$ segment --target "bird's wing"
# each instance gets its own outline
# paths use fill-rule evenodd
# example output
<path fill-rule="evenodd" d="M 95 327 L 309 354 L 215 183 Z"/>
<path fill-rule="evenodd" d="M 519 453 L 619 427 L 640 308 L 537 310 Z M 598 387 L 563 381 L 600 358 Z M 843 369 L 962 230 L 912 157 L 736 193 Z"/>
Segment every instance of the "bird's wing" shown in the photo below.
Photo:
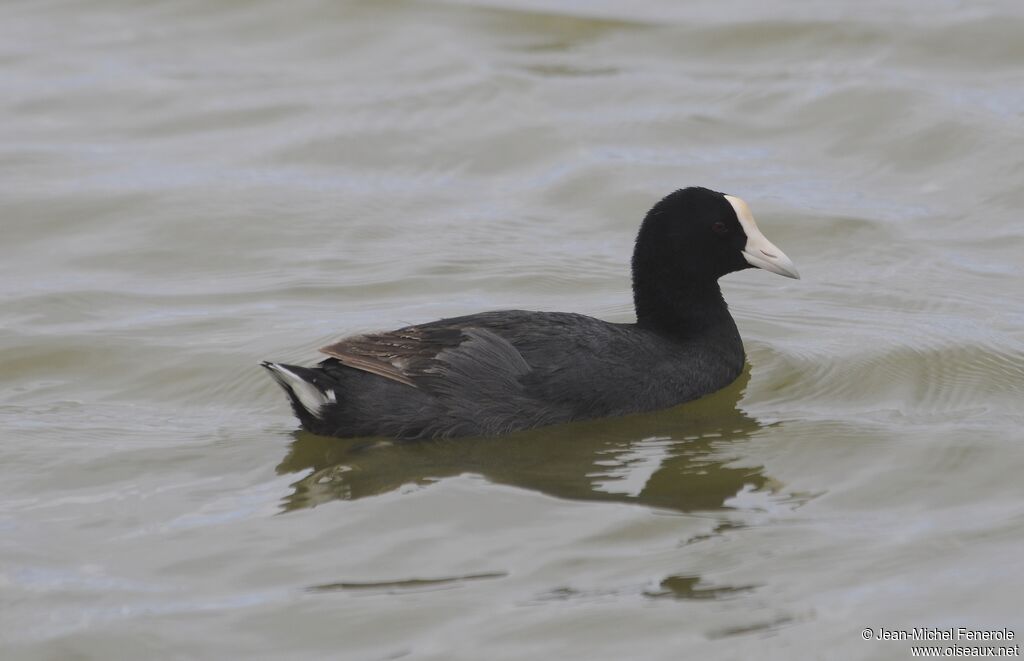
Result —
<path fill-rule="evenodd" d="M 531 369 L 518 350 L 504 338 L 485 328 L 434 322 L 427 325 L 406 327 L 395 331 L 351 337 L 319 350 L 346 366 L 368 372 L 412 387 L 435 391 L 464 387 L 481 378 L 514 381 Z"/>

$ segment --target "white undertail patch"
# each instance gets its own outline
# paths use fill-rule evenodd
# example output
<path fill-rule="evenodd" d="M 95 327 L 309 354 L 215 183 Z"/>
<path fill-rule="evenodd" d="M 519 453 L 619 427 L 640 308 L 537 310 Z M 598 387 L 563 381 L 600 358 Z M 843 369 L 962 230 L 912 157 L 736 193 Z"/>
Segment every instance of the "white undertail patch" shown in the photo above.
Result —
<path fill-rule="evenodd" d="M 277 381 L 291 390 L 301 405 L 312 415 L 318 418 L 323 419 L 321 408 L 327 404 L 336 402 L 336 396 L 333 390 L 325 393 L 298 375 L 279 364 L 273 363 L 264 363 Z"/>

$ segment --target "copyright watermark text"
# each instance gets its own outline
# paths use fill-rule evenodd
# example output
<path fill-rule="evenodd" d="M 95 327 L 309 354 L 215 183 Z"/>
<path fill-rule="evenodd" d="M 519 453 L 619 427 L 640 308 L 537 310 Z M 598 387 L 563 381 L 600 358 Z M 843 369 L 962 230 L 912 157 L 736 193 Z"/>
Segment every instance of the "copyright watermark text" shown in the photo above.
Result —
<path fill-rule="evenodd" d="M 864 641 L 884 641 L 888 640 L 939 643 L 934 645 L 910 646 L 911 657 L 1020 657 L 1020 645 L 1014 642 L 1016 637 L 1015 631 L 1007 628 L 995 629 L 975 629 L 964 627 L 939 628 L 935 627 L 916 627 L 909 629 L 892 629 L 884 627 L 865 627 L 860 634 Z"/>

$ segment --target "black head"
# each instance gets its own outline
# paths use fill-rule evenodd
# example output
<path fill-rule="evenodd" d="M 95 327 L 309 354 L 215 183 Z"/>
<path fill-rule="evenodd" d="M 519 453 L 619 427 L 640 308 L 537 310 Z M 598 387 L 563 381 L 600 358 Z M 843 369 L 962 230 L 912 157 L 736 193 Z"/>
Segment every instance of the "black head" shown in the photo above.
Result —
<path fill-rule="evenodd" d="M 755 266 L 789 277 L 799 277 L 791 261 L 760 232 L 746 203 L 741 199 L 704 188 L 693 187 L 675 191 L 656 204 L 645 217 L 637 237 L 632 266 L 638 316 L 658 311 L 653 308 L 677 307 L 696 304 L 704 297 L 722 300 L 716 281 L 723 275 Z"/>

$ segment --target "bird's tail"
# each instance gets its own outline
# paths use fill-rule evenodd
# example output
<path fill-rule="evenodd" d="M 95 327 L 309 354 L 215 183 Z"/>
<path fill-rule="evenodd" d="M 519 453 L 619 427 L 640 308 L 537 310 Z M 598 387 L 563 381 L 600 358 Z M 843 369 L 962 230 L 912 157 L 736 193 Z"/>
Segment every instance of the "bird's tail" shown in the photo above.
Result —
<path fill-rule="evenodd" d="M 305 425 L 309 426 L 323 419 L 325 406 L 336 403 L 337 397 L 334 388 L 326 384 L 325 380 L 315 368 L 310 368 L 264 361 L 260 364 L 268 370 L 277 383 L 283 388 L 288 395 L 295 413 Z"/>

